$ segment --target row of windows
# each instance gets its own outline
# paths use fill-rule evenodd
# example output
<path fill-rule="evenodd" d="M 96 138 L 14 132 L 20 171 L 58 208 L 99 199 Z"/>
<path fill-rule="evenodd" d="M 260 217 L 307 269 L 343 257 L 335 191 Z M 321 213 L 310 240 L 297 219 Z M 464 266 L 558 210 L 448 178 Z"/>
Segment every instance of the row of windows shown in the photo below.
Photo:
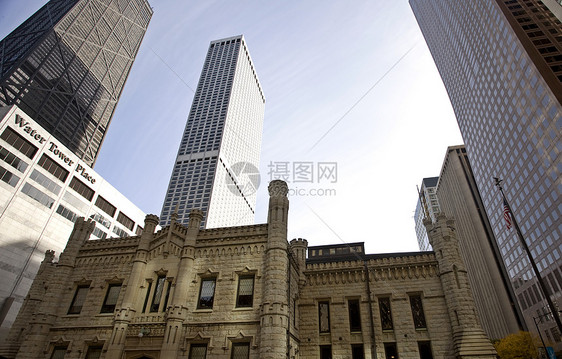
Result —
<path fill-rule="evenodd" d="M 420 295 L 410 295 L 410 304 L 414 327 L 417 329 L 426 329 L 426 321 L 422 303 L 422 299 Z M 383 331 L 389 331 L 394 330 L 391 308 L 391 302 L 389 297 L 382 297 L 378 299 L 381 325 Z M 350 330 L 352 332 L 361 332 L 360 300 L 351 298 L 348 302 L 348 307 Z M 330 333 L 331 329 L 330 318 L 330 305 L 329 301 L 320 301 L 318 304 L 318 315 L 319 333 Z"/>
<path fill-rule="evenodd" d="M 418 351 L 420 359 L 433 359 L 433 356 L 430 341 L 418 341 Z M 398 350 L 396 342 L 386 342 L 382 344 L 384 345 L 385 358 L 390 359 L 399 358 Z M 351 344 L 351 359 L 364 359 L 365 357 L 363 344 Z M 332 345 L 319 345 L 319 359 L 332 359 Z"/>

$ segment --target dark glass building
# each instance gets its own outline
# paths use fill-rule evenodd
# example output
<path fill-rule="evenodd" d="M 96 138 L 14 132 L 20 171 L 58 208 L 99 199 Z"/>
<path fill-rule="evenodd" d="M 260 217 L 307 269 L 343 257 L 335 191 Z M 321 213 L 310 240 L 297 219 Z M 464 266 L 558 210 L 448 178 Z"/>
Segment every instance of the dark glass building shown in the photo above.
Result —
<path fill-rule="evenodd" d="M 88 164 L 93 166 L 130 70 L 153 12 L 146 0 L 51 0 L 21 25 L 0 42 L 0 106 L 15 104 Z"/>
<path fill-rule="evenodd" d="M 508 229 L 503 215 L 503 202 L 493 178 L 502 178 L 505 192 L 541 275 L 545 279 L 546 291 L 562 308 L 562 210 L 560 198 L 561 191 L 562 113 L 562 7 L 554 0 L 486 0 L 460 1 L 436 0 L 410 0 L 411 6 L 448 92 L 464 141 L 477 186 L 512 285 L 530 330 L 535 330 L 534 317 L 539 321 L 544 340 L 560 344 L 560 335 L 523 247 L 514 229 Z"/>

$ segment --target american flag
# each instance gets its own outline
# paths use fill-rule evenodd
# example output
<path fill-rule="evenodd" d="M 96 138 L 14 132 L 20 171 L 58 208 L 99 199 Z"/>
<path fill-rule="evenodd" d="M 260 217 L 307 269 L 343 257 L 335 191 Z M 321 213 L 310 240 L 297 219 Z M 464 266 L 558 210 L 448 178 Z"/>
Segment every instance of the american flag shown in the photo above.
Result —
<path fill-rule="evenodd" d="M 512 226 L 512 222 L 509 208 L 506 200 L 503 197 L 503 216 L 506 222 L 506 226 L 508 230 L 510 230 Z"/>

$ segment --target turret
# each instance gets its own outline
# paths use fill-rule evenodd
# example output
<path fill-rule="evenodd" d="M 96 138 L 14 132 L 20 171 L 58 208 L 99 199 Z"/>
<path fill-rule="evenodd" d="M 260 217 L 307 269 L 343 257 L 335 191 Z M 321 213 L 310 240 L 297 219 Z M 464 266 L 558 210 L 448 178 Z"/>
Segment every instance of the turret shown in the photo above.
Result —
<path fill-rule="evenodd" d="M 64 250 L 61 254 L 59 260 L 59 266 L 69 266 L 73 267 L 77 255 L 81 247 L 90 237 L 95 227 L 95 222 L 89 219 L 85 221 L 84 217 L 79 217 L 75 222 L 73 230 L 71 234 Z"/>
<path fill-rule="evenodd" d="M 454 222 L 453 218 L 448 218 L 441 212 L 433 224 L 429 218 L 424 220 L 430 242 L 435 253 L 439 266 L 440 278 L 449 312 L 449 316 L 452 327 L 455 358 L 473 358 L 492 359 L 496 357 L 496 352 L 480 325 L 477 316 L 473 297 L 469 285 L 465 265 L 460 255 Z"/>
<path fill-rule="evenodd" d="M 187 231 L 184 240 L 180 262 L 179 261 L 177 276 L 175 280 L 175 287 L 170 305 L 167 309 L 165 335 L 160 354 L 160 359 L 173 359 L 177 357 L 179 346 L 184 335 L 183 330 L 183 323 L 185 322 L 188 310 L 187 305 L 189 293 L 189 282 L 191 277 L 195 253 L 195 247 L 196 241 L 201 225 L 203 218 L 203 212 L 197 209 L 192 209 L 189 214 L 189 219 Z"/>
<path fill-rule="evenodd" d="M 287 356 L 287 333 L 289 320 L 288 301 L 288 278 L 287 225 L 289 202 L 287 197 L 288 187 L 284 181 L 274 180 L 268 186 L 270 196 L 268 218 L 268 240 L 266 250 L 263 290 L 263 299 L 260 316 L 261 321 L 260 342 L 260 358 L 281 358 Z"/>
<path fill-rule="evenodd" d="M 306 264 L 306 254 L 308 243 L 306 239 L 299 238 L 291 240 L 290 245 L 290 250 L 294 259 L 299 267 L 299 271 L 301 274 L 304 272 Z"/>

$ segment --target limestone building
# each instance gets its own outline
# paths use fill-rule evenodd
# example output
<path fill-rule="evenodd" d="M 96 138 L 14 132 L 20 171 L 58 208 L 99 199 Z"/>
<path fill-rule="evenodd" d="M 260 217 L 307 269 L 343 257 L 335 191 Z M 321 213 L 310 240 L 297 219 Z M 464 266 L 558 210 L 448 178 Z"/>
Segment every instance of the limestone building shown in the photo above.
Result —
<path fill-rule="evenodd" d="M 210 229 L 201 229 L 202 211 L 191 210 L 187 227 L 177 222 L 177 214 L 172 216 L 170 225 L 155 232 L 158 218 L 152 214 L 146 217 L 143 233 L 139 236 L 117 239 L 88 240 L 95 223 L 78 219 L 66 247 L 56 263 L 53 251 L 48 251 L 8 340 L 0 354 L 6 358 L 160 358 L 322 358 L 495 358 L 495 351 L 477 321 L 464 265 L 459 255 L 454 223 L 440 214 L 433 223 L 427 221 L 429 239 L 435 252 L 366 254 L 362 243 L 308 247 L 306 240 L 298 239 L 287 242 L 288 189 L 284 181 L 271 181 L 268 219 L 266 224 Z"/>

